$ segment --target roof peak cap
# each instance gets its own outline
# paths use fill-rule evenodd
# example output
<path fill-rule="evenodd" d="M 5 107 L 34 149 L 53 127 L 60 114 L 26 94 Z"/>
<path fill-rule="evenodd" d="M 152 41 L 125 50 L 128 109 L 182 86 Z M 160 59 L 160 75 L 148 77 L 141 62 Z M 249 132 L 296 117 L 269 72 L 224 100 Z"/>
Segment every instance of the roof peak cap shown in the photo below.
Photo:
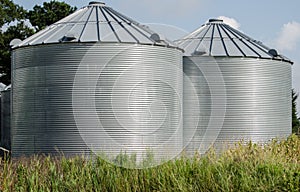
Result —
<path fill-rule="evenodd" d="M 96 1 L 93 1 L 89 2 L 89 5 L 92 6 L 105 6 L 105 3 L 104 2 Z"/>
<path fill-rule="evenodd" d="M 222 19 L 218 19 L 212 18 L 211 20 L 210 18 L 208 22 L 210 23 L 219 22 L 223 22 L 223 20 Z"/>

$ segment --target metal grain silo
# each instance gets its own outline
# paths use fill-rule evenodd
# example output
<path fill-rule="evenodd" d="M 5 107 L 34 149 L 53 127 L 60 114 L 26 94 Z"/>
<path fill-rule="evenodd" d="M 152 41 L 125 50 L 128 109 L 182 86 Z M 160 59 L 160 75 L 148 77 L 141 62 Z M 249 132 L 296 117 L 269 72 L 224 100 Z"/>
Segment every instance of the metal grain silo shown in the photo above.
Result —
<path fill-rule="evenodd" d="M 10 104 L 11 99 L 11 95 L 10 86 L 8 86 L 3 90 L 1 92 L 1 137 L 0 139 L 2 147 L 3 147 L 8 150 L 12 149 L 11 148 L 11 137 L 10 133 L 11 125 L 10 126 L 11 120 L 10 122 L 11 114 Z"/>
<path fill-rule="evenodd" d="M 49 153 L 63 152 L 65 155 L 97 153 L 103 153 L 113 157 L 122 152 L 136 154 L 141 157 L 150 149 L 156 156 L 166 159 L 180 152 L 182 145 L 181 99 L 182 95 L 182 50 L 165 40 L 145 26 L 140 24 L 99 2 L 91 2 L 90 4 L 14 46 L 12 53 L 12 95 L 13 99 L 12 112 L 12 155 L 17 156 L 24 154 Z"/>
<path fill-rule="evenodd" d="M 190 96 L 192 91 L 184 81 L 184 120 L 183 127 L 185 135 L 190 132 L 197 126 L 197 130 L 194 137 L 187 148 L 188 152 L 198 150 L 203 154 L 213 142 L 218 148 L 237 141 L 243 140 L 251 140 L 255 142 L 264 142 L 276 137 L 287 137 L 291 132 L 291 66 L 292 62 L 283 56 L 278 54 L 276 50 L 267 48 L 262 43 L 251 38 L 226 24 L 222 20 L 212 19 L 209 22 L 185 37 L 175 42 L 186 51 L 183 61 L 183 68 L 185 75 L 189 77 L 190 81 L 197 93 L 198 98 Z M 194 113 L 196 101 L 199 103 L 200 112 Z"/>
<path fill-rule="evenodd" d="M 0 148 L 2 145 L 2 137 L 3 139 L 2 132 L 1 117 L 2 117 L 1 112 L 2 109 L 1 104 L 1 92 L 5 89 L 6 85 L 0 82 Z M 0 78 L 2 75 L 3 74 L 0 74 Z"/>

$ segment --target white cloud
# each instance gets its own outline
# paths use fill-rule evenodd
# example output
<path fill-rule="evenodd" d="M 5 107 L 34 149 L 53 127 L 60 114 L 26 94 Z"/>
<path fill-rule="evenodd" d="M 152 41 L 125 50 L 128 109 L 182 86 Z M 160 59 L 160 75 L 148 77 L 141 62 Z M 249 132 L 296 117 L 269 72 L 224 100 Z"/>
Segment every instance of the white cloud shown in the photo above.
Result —
<path fill-rule="evenodd" d="M 276 41 L 276 47 L 280 50 L 286 50 L 290 51 L 295 49 L 297 44 L 300 40 L 300 23 L 293 21 L 286 24 L 284 24 L 282 28 L 278 38 Z"/>
<path fill-rule="evenodd" d="M 295 62 L 292 68 L 293 69 L 292 73 L 293 73 L 292 77 L 293 87 L 297 93 L 300 93 L 300 72 L 299 74 L 300 68 L 300 63 L 299 52 L 300 34 L 300 23 L 293 21 L 292 21 L 283 25 L 280 32 L 279 33 L 277 38 L 274 42 L 276 48 L 282 52 L 289 53 L 290 56 L 292 56 L 291 60 Z M 299 116 L 300 114 L 300 101 L 298 98 L 297 105 L 297 109 Z"/>
<path fill-rule="evenodd" d="M 239 29 L 241 25 L 240 24 L 238 21 L 233 18 L 228 17 L 224 16 L 220 16 L 217 18 L 223 20 L 223 22 L 227 24 L 236 29 Z"/>

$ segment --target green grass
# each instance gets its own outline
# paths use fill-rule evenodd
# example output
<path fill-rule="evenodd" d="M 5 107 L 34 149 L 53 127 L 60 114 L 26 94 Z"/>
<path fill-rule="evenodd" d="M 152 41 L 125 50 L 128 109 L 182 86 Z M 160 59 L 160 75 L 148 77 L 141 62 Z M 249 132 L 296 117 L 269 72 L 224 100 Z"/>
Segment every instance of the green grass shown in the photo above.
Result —
<path fill-rule="evenodd" d="M 222 154 L 218 155 L 211 151 L 206 155 L 201 157 L 196 154 L 193 158 L 189 159 L 183 157 L 166 163 L 155 168 L 141 169 L 127 169 L 114 166 L 99 158 L 93 161 L 77 157 L 71 159 L 63 158 L 53 158 L 46 156 L 36 156 L 29 158 L 21 158 L 17 160 L 0 160 L 0 191 L 113 191 L 224 191 L 300 191 L 300 140 L 297 136 L 293 135 L 286 140 L 280 141 L 273 140 L 270 144 L 263 146 L 251 143 L 245 145 L 237 144 L 235 148 L 230 149 Z"/>

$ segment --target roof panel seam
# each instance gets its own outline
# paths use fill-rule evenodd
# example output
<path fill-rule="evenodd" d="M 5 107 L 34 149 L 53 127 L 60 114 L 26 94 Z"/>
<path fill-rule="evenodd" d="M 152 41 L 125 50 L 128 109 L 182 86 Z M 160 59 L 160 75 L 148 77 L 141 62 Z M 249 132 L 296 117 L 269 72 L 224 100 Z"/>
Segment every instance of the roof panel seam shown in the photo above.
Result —
<path fill-rule="evenodd" d="M 246 41 L 247 41 L 262 51 L 268 55 L 272 57 L 273 57 L 270 53 L 265 50 L 266 48 L 268 49 L 270 49 L 264 46 L 261 47 L 261 45 L 257 45 L 257 43 L 254 43 L 255 40 L 243 34 L 232 28 L 232 32 L 233 31 L 246 39 Z"/>
<path fill-rule="evenodd" d="M 80 41 L 82 36 L 85 31 L 86 27 L 89 22 L 89 18 L 90 18 L 93 12 L 94 8 L 93 6 L 90 11 L 90 13 L 85 23 L 82 31 L 80 35 L 79 36 L 78 41 Z"/>
<path fill-rule="evenodd" d="M 211 56 L 212 49 L 214 37 L 215 24 L 211 25 L 213 26 L 212 31 L 211 37 L 211 41 L 209 51 L 209 55 Z"/>
<path fill-rule="evenodd" d="M 205 32 L 203 36 L 200 40 L 196 47 L 196 50 L 199 50 L 197 49 L 201 46 L 200 45 L 202 42 L 205 36 L 208 32 L 210 30 L 211 26 L 209 26 L 207 30 Z M 192 43 L 191 41 L 190 44 Z"/>
<path fill-rule="evenodd" d="M 137 25 L 138 26 L 147 33 L 152 34 L 153 32 L 148 29 L 147 29 L 136 22 L 121 14 L 108 7 L 106 8 L 108 9 L 112 12 L 122 20 L 128 24 L 130 26 L 141 34 L 149 40 L 154 43 L 155 43 L 153 39 L 150 38 L 150 36 L 148 36 L 136 27 L 134 25 Z M 131 24 L 135 24 L 133 25 Z M 128 22 L 129 21 L 131 22 Z"/>
<path fill-rule="evenodd" d="M 246 55 L 243 51 L 242 49 L 241 51 L 241 49 L 237 44 L 234 39 L 235 38 L 232 38 L 230 34 L 226 31 L 223 25 L 220 25 L 220 26 L 226 34 L 232 41 L 234 44 L 243 55 L 245 58 L 246 56 Z"/>
<path fill-rule="evenodd" d="M 261 55 L 250 46 L 245 42 L 244 43 L 243 38 L 239 38 L 237 35 L 238 34 L 233 33 L 235 32 L 230 29 L 232 28 L 225 25 L 223 26 L 229 31 L 237 38 L 245 45 L 256 54 L 259 56 L 257 57 L 261 57 Z"/>
<path fill-rule="evenodd" d="M 99 20 L 99 16 L 98 13 L 99 15 L 98 10 L 99 9 L 101 8 L 99 7 L 96 8 L 96 13 L 97 27 L 97 31 L 98 41 L 101 41 L 100 34 Z"/>
<path fill-rule="evenodd" d="M 217 29 L 220 36 L 221 41 L 223 45 L 226 55 L 229 56 L 225 43 L 222 35 L 219 28 L 219 25 L 217 25 Z"/>
<path fill-rule="evenodd" d="M 107 21 L 111 29 L 119 42 L 121 42 L 121 41 L 114 28 L 111 24 L 111 23 L 108 19 L 105 13 L 104 12 L 102 6 L 100 9 L 103 15 Z M 105 11 L 107 12 L 106 9 Z"/>
<path fill-rule="evenodd" d="M 119 26 L 120 24 L 122 28 L 134 39 L 135 39 L 136 42 L 139 43 L 139 41 L 127 28 L 123 25 L 121 21 L 118 21 L 116 17 L 110 12 L 106 10 L 106 7 L 103 7 L 103 8 L 115 21 L 119 23 Z"/>

